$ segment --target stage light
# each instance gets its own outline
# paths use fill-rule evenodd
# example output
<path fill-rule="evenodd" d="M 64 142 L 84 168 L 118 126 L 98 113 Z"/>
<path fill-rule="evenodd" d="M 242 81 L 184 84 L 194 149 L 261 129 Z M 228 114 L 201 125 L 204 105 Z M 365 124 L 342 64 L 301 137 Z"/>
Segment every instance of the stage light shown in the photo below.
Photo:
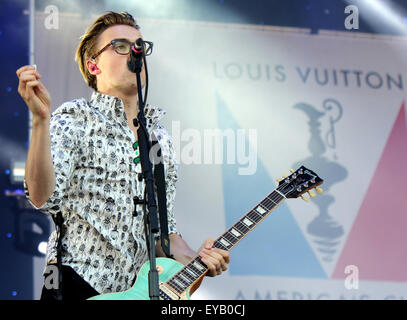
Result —
<path fill-rule="evenodd" d="M 22 188 L 18 188 L 10 190 L 4 190 L 5 197 L 15 198 L 15 204 L 13 208 L 15 219 L 14 233 L 10 232 L 6 234 L 6 239 L 13 239 L 13 243 L 16 249 L 30 255 L 42 257 L 46 254 L 47 243 L 50 232 L 51 225 L 50 218 L 44 214 L 34 209 L 29 203 Z M 24 179 L 25 169 L 25 162 L 21 161 L 16 161 L 11 164 L 11 169 L 7 170 L 10 176 L 10 182 L 13 184 L 17 184 L 21 185 Z"/>
<path fill-rule="evenodd" d="M 35 210 L 27 210 L 14 213 L 16 216 L 14 243 L 15 247 L 19 250 L 30 255 L 42 257 L 45 256 L 46 252 L 47 241 L 50 234 L 50 222 L 47 216 Z"/>
<path fill-rule="evenodd" d="M 406 17 L 404 17 L 403 12 L 404 10 L 393 3 L 389 3 L 382 0 L 362 0 L 356 4 L 353 1 L 347 0 L 345 1 L 350 5 L 357 5 L 359 12 L 363 12 L 364 19 L 370 26 L 380 33 L 384 31 L 385 26 L 379 22 L 384 22 L 388 26 L 390 26 L 393 31 L 397 31 L 398 33 L 405 34 L 407 33 L 406 21 Z"/>
<path fill-rule="evenodd" d="M 45 255 L 46 254 L 47 246 L 47 242 L 43 241 L 41 242 L 40 242 L 38 246 L 38 250 L 41 254 Z"/>
<path fill-rule="evenodd" d="M 11 183 L 15 184 L 22 183 L 24 179 L 25 169 L 25 162 L 17 161 L 15 162 L 13 162 L 11 168 L 11 173 L 10 177 Z"/>

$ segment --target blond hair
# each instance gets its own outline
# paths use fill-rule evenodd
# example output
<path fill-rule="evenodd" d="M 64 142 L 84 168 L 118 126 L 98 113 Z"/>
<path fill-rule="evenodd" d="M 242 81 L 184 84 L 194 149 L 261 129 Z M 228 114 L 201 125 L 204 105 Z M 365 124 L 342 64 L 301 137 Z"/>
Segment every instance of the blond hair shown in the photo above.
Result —
<path fill-rule="evenodd" d="M 109 11 L 96 19 L 80 38 L 81 40 L 77 48 L 75 56 L 75 60 L 78 64 L 81 73 L 87 85 L 97 91 L 97 87 L 96 76 L 91 74 L 88 69 L 86 63 L 97 51 L 97 47 L 96 47 L 98 36 L 109 27 L 116 25 L 128 25 L 133 27 L 138 30 L 140 29 L 132 15 L 127 12 L 122 12 L 118 13 L 111 11 Z"/>

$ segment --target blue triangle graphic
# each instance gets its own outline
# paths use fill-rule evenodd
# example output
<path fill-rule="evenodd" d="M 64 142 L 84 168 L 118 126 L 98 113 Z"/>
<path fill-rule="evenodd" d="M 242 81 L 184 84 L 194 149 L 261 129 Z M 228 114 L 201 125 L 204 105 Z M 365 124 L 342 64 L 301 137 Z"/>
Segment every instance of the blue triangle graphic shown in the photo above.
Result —
<path fill-rule="evenodd" d="M 327 278 L 327 276 L 286 204 L 282 203 L 235 247 L 231 250 L 231 261 L 229 269 L 231 275 L 261 275 L 314 278 Z M 225 157 L 226 151 L 223 160 L 222 171 L 224 198 L 227 229 L 232 225 L 268 194 L 275 189 L 276 185 L 259 159 L 257 161 L 257 171 L 252 175 L 238 175 L 238 168 L 243 166 L 236 161 L 236 164 L 228 164 Z M 239 126 L 220 95 L 216 92 L 218 116 L 218 125 L 221 130 L 229 129 L 238 130 Z M 246 139 L 246 150 L 248 150 L 248 144 Z M 246 156 L 249 151 L 245 151 Z M 290 199 L 287 201 L 296 201 Z"/>

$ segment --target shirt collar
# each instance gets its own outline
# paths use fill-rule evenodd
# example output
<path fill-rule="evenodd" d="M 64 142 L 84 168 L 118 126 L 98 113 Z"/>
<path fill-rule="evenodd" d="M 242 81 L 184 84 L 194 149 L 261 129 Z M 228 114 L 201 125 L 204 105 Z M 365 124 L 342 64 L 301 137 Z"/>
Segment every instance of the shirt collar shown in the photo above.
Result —
<path fill-rule="evenodd" d="M 127 120 L 126 114 L 124 110 L 124 105 L 122 99 L 114 96 L 109 95 L 94 91 L 91 96 L 90 105 L 98 110 L 108 117 L 109 120 L 116 120 L 124 125 L 128 125 Z M 166 111 L 158 107 L 150 106 L 152 105 L 147 104 L 144 109 L 145 116 L 147 123 L 147 127 L 154 127 L 162 118 L 166 113 Z"/>

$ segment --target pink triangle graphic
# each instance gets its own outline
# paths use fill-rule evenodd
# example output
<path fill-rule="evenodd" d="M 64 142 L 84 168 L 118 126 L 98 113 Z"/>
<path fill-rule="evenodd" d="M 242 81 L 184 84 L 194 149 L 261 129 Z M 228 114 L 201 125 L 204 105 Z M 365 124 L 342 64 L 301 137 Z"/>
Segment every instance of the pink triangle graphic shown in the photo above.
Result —
<path fill-rule="evenodd" d="M 354 265 L 359 268 L 359 280 L 400 281 L 407 281 L 407 166 L 407 136 L 405 108 L 405 102 L 403 102 L 384 149 L 366 194 L 340 257 L 331 278 L 343 279 L 347 276 L 344 272 L 346 265 Z"/>

